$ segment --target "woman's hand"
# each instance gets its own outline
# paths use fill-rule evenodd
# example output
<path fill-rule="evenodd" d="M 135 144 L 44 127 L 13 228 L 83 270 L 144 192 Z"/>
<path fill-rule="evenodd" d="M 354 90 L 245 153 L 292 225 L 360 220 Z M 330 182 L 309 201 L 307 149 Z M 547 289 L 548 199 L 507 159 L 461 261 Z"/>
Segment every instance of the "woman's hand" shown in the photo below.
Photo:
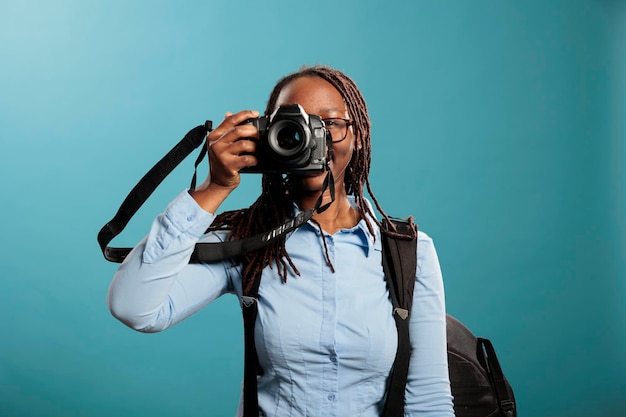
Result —
<path fill-rule="evenodd" d="M 256 141 L 258 134 L 257 128 L 250 124 L 240 124 L 249 119 L 259 117 L 259 112 L 246 110 L 233 114 L 228 112 L 223 121 L 207 137 L 207 141 L 209 164 L 209 174 L 205 182 L 190 194 L 199 203 L 202 208 L 209 212 L 214 213 L 227 196 L 240 184 L 240 175 L 239 170 L 245 167 L 257 165 L 256 150 Z M 241 140 L 245 138 L 253 140 Z"/>

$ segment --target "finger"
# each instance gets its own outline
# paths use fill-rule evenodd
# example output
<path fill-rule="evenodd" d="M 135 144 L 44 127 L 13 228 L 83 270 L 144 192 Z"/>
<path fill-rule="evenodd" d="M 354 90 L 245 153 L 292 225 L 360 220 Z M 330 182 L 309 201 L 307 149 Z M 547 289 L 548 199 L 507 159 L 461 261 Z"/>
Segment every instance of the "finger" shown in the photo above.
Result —
<path fill-rule="evenodd" d="M 231 166 L 234 170 L 239 171 L 243 168 L 249 167 L 257 165 L 258 161 L 256 156 L 252 154 L 241 154 L 243 155 L 236 156 L 233 160 Z"/>
<path fill-rule="evenodd" d="M 207 137 L 207 141 L 210 146 L 215 143 L 222 140 L 235 130 L 235 128 L 247 120 L 258 117 L 259 113 L 258 111 L 246 110 L 234 114 L 230 112 L 227 112 L 224 119 L 217 128 L 210 132 Z M 249 125 L 242 125 L 248 127 L 248 129 L 237 129 L 237 133 L 241 131 L 242 135 L 238 137 L 244 137 L 244 135 L 252 137 L 256 136 L 254 127 Z M 230 136 L 232 141 L 236 140 L 238 136 Z"/>
<path fill-rule="evenodd" d="M 217 148 L 220 148 L 209 151 L 209 157 L 215 166 L 219 165 L 226 168 L 230 171 L 237 171 L 243 167 L 248 166 L 256 165 L 257 161 L 256 158 L 257 142 L 253 140 L 242 139 L 228 144 L 222 141 Z M 250 156 L 253 158 L 246 158 Z"/>
<path fill-rule="evenodd" d="M 258 139 L 258 130 L 255 126 L 248 124 L 241 125 L 237 125 L 225 131 L 219 136 L 207 137 L 209 146 L 210 147 L 219 143 L 223 144 L 225 147 L 237 142 L 244 140 L 253 141 Z"/>
<path fill-rule="evenodd" d="M 222 176 L 227 173 L 227 176 L 237 175 L 238 171 L 245 167 L 257 165 L 258 162 L 255 154 L 250 152 L 235 153 L 228 152 L 221 154 L 220 158 L 209 158 L 212 175 L 217 176 Z"/>
<path fill-rule="evenodd" d="M 207 136 L 207 141 L 208 147 L 211 147 L 223 139 L 226 135 L 232 131 L 232 129 L 226 131 L 216 138 L 215 139 L 211 139 L 210 136 Z"/>
<path fill-rule="evenodd" d="M 233 126 L 243 123 L 247 120 L 256 118 L 259 116 L 259 112 L 255 110 L 246 110 L 234 113 L 227 112 L 223 124 L 229 124 Z"/>
<path fill-rule="evenodd" d="M 256 153 L 257 145 L 256 140 L 243 139 L 232 143 L 229 147 L 229 152 L 235 155 L 254 154 Z"/>

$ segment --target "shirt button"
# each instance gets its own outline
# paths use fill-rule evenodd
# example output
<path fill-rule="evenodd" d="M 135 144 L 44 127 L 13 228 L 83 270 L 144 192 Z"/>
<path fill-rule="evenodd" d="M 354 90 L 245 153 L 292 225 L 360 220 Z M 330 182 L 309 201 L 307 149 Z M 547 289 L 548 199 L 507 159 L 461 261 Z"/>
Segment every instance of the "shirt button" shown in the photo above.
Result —
<path fill-rule="evenodd" d="M 335 395 L 333 394 L 329 394 L 327 398 L 330 401 L 334 401 L 335 397 Z"/>
<path fill-rule="evenodd" d="M 331 362 L 336 363 L 337 361 L 337 356 L 335 355 L 331 355 L 330 358 Z"/>
<path fill-rule="evenodd" d="M 189 222 L 191 222 L 195 220 L 195 215 L 190 215 L 188 216 L 187 216 L 186 220 Z"/>

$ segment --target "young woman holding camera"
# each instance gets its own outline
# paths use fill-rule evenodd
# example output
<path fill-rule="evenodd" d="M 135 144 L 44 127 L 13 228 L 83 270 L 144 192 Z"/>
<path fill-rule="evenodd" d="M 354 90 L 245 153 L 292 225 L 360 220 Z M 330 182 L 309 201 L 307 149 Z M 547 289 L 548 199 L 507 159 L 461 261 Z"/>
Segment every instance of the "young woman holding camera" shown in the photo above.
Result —
<path fill-rule="evenodd" d="M 363 192 L 367 190 L 379 211 L 385 215 L 372 193 L 368 179 L 371 158 L 370 123 L 365 102 L 355 83 L 345 74 L 329 67 L 313 66 L 289 75 L 278 82 L 268 100 L 266 115 L 272 114 L 279 106 L 297 103 L 310 115 L 319 115 L 329 133 L 332 150 L 329 172 L 303 175 L 296 173 L 263 173 L 262 194 L 250 208 L 215 215 L 223 202 L 240 183 L 240 170 L 258 165 L 259 134 L 256 125 L 244 122 L 260 114 L 247 110 L 229 114 L 207 137 L 210 172 L 205 182 L 195 190 L 181 193 L 154 222 L 148 236 L 131 252 L 117 272 L 109 289 L 108 304 L 113 315 L 131 328 L 144 332 L 160 332 L 187 318 L 218 297 L 228 293 L 238 295 L 261 273 L 255 334 L 257 357 L 262 372 L 257 381 L 259 411 L 266 416 L 380 416 L 385 403 L 387 384 L 397 349 L 397 332 L 381 262 L 380 224 Z M 420 231 L 418 235 L 418 265 L 410 323 L 411 359 L 405 395 L 405 416 L 446 417 L 454 416 L 448 375 L 443 284 L 437 256 L 431 239 Z M 300 227 L 257 251 L 219 263 L 188 263 L 196 242 L 246 238 L 276 228 L 300 211 L 317 207 L 329 204 Z M 328 174 L 334 181 L 334 194 L 328 184 Z"/>

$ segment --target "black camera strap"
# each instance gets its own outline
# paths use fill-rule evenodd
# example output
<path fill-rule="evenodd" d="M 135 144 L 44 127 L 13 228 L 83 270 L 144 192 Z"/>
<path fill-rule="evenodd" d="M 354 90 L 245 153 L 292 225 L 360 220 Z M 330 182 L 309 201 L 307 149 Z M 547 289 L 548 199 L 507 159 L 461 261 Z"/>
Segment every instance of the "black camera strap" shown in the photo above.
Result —
<path fill-rule="evenodd" d="M 189 131 L 179 143 L 174 146 L 165 156 L 146 173 L 130 192 L 121 205 L 116 214 L 98 233 L 97 239 L 104 256 L 108 261 L 121 263 L 128 254 L 132 248 L 116 248 L 108 246 L 109 242 L 125 228 L 130 220 L 163 180 L 170 174 L 172 170 L 182 162 L 191 152 L 202 144 L 208 132 L 212 131 L 212 122 L 207 120 L 204 125 L 197 126 Z"/>
<path fill-rule="evenodd" d="M 147 172 L 126 197 L 115 216 L 99 231 L 97 239 L 106 260 L 117 263 L 121 263 L 132 249 L 127 247 L 114 247 L 108 246 L 112 239 L 122 232 L 130 220 L 163 180 L 195 149 L 202 145 L 206 136 L 212 129 L 212 122 L 207 120 L 204 125 L 197 126 L 188 132 L 181 141 Z M 316 211 L 320 213 L 328 208 L 335 198 L 334 178 L 329 168 L 323 184 L 323 190 L 314 208 L 302 211 L 282 224 L 269 231 L 248 238 L 215 243 L 197 242 L 189 263 L 210 262 L 215 262 L 247 253 L 259 249 L 298 227 L 312 218 Z M 196 160 L 190 190 L 194 190 L 196 185 L 197 168 L 207 152 L 205 144 Z M 322 205 L 322 197 L 327 188 L 330 192 L 331 201 L 326 204 Z"/>

